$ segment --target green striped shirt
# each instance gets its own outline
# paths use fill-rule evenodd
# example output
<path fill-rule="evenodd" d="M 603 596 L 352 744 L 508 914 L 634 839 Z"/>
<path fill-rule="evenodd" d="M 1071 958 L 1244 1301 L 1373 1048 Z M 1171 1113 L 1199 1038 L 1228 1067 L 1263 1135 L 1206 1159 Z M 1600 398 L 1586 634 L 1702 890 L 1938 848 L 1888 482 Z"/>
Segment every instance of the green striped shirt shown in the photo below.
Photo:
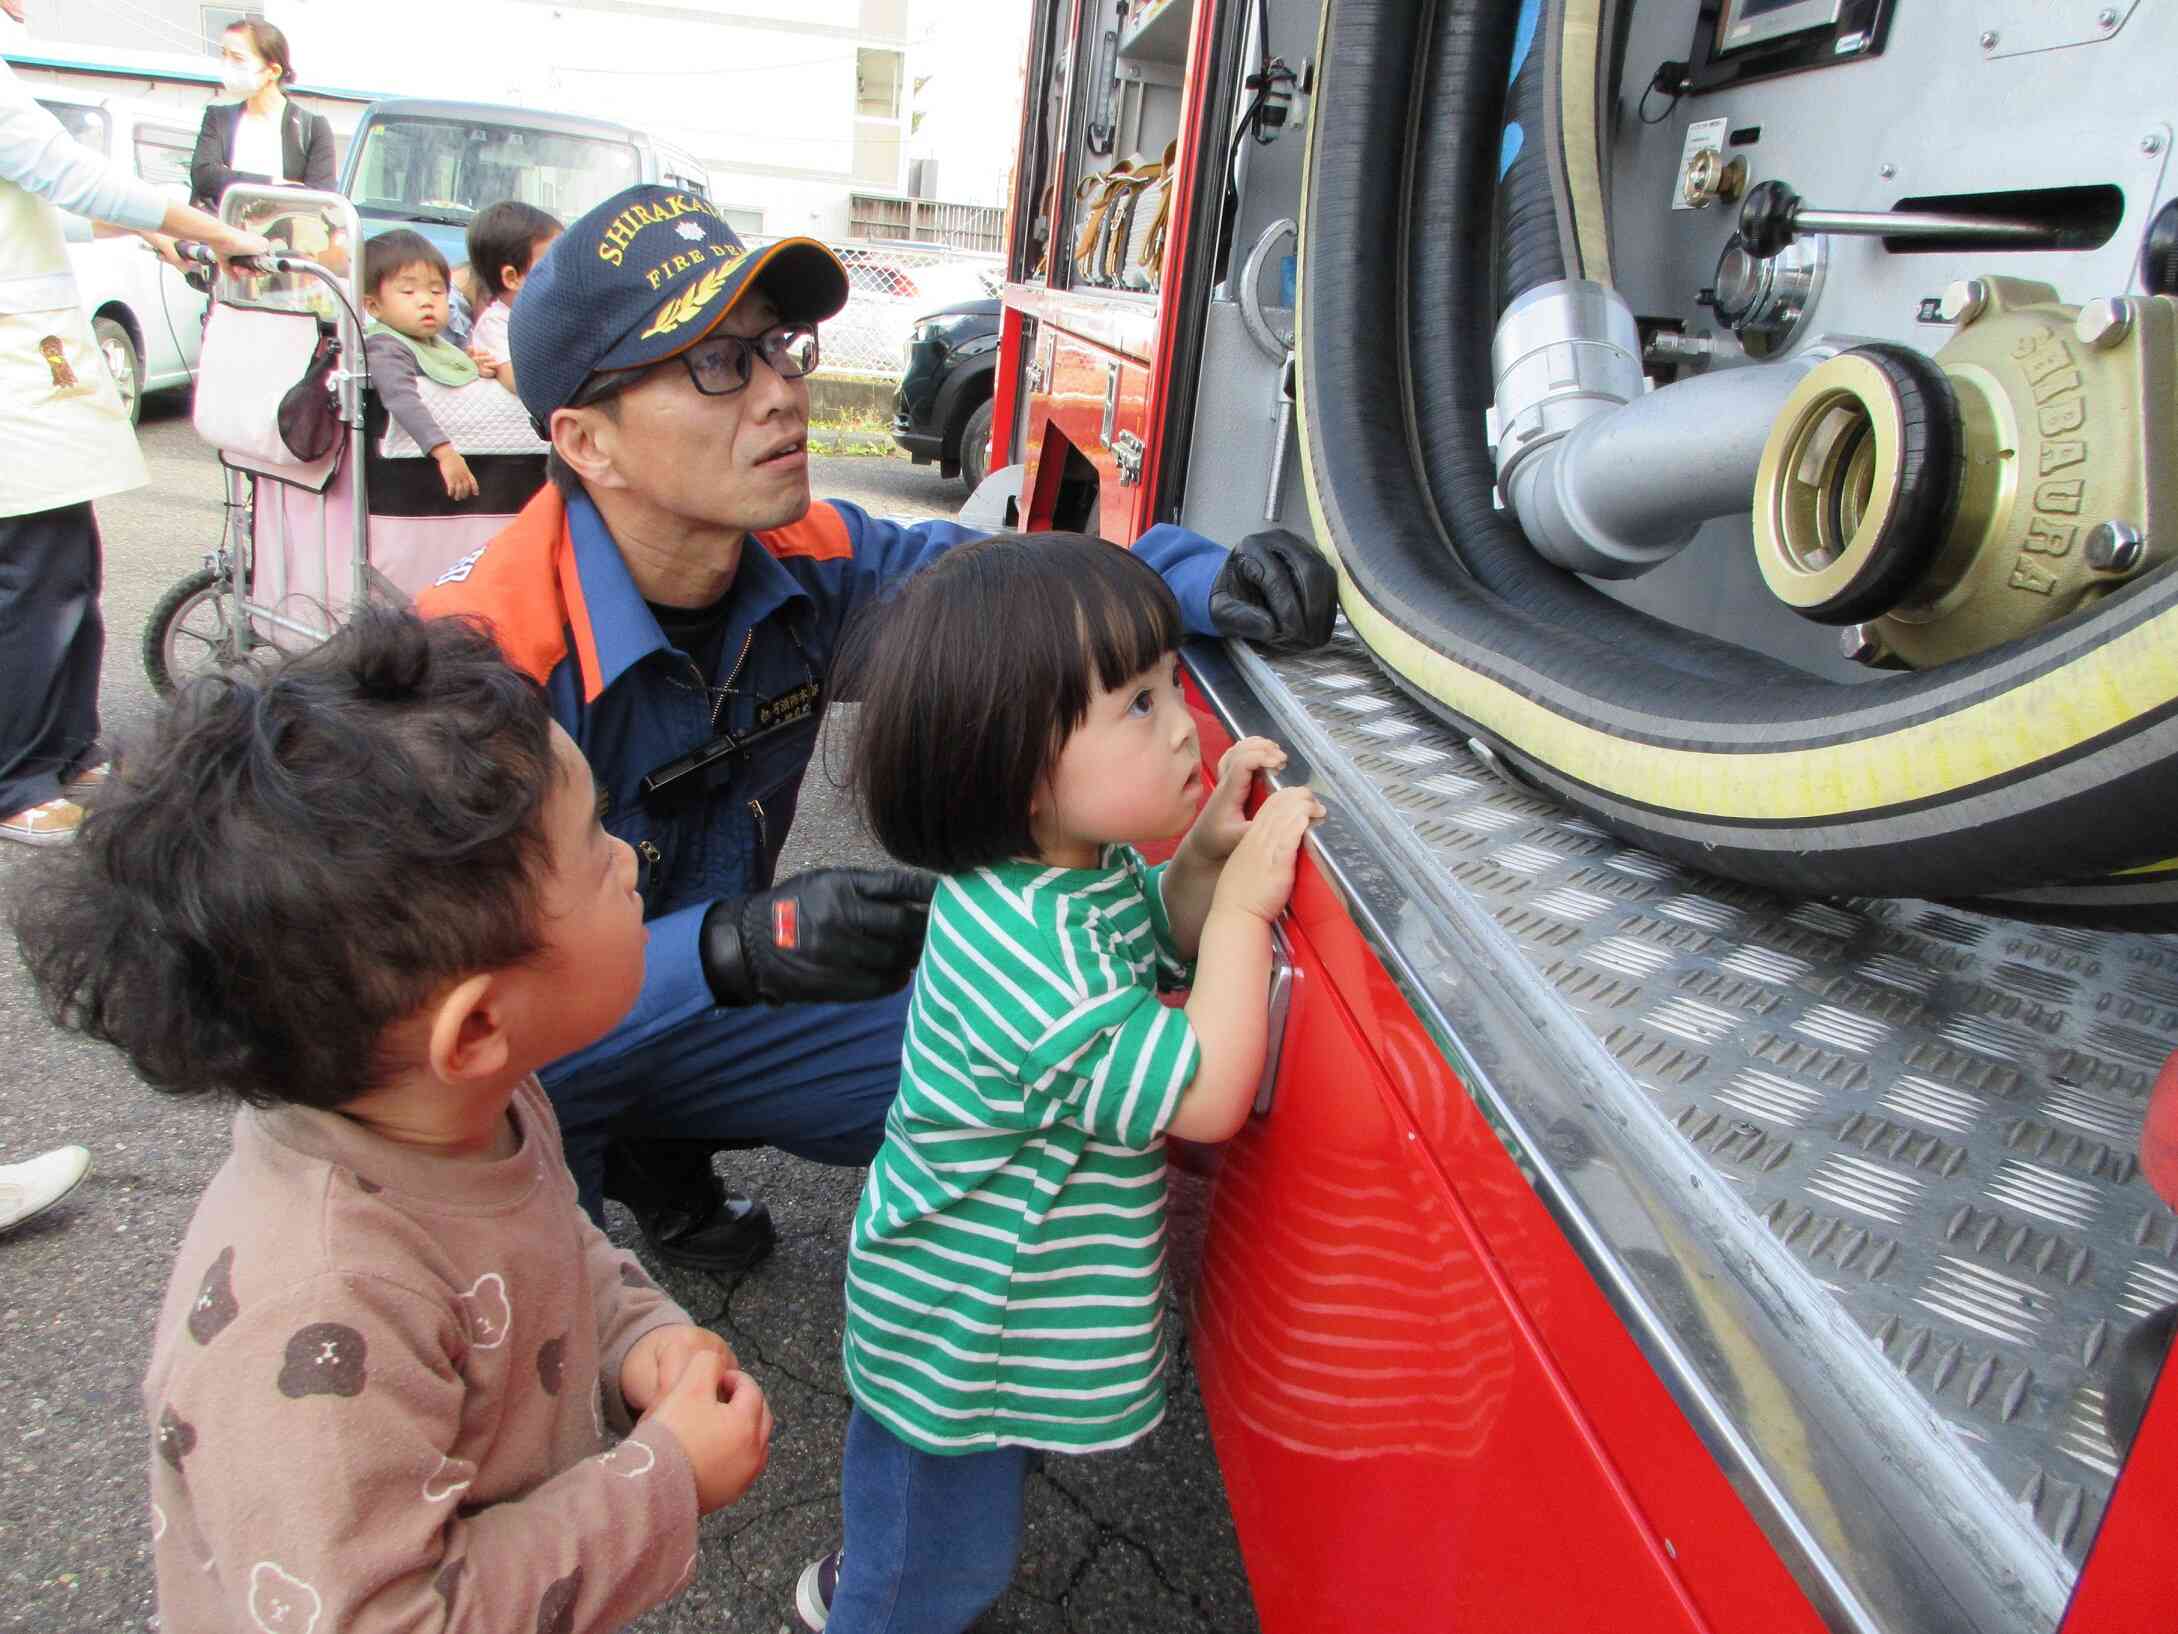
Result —
<path fill-rule="evenodd" d="M 1011 1444 L 1080 1452 L 1126 1446 L 1164 1415 L 1165 1128 L 1199 1065 L 1199 1047 L 1183 1013 L 1158 1002 L 1158 981 L 1186 979 L 1163 909 L 1160 877 L 1130 847 L 1110 847 L 1098 868 L 1069 870 L 1012 862 L 939 882 L 906 1028 L 902 1081 L 854 1221 L 848 1268 L 844 1366 L 856 1402 L 909 1444 L 934 1454 L 966 1453 Z"/>

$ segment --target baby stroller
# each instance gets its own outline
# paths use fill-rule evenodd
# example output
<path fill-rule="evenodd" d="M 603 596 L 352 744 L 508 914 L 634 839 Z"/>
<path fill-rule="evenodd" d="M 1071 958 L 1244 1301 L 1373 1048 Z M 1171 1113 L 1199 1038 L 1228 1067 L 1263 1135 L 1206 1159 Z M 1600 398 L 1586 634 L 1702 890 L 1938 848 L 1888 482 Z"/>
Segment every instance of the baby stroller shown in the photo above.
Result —
<path fill-rule="evenodd" d="M 447 498 L 435 462 L 389 419 L 369 386 L 362 336 L 360 223 L 348 199 L 328 193 L 238 183 L 222 199 L 221 216 L 292 248 L 241 274 L 216 270 L 194 402 L 194 427 L 219 453 L 226 484 L 225 523 L 218 546 L 155 605 L 144 632 L 142 658 L 161 694 L 199 670 L 249 663 L 255 654 L 294 650 L 325 638 L 349 609 L 371 598 L 403 602 L 499 532 L 545 482 L 545 449 L 516 398 L 494 381 L 456 389 L 420 382 L 427 405 L 471 467 L 481 491 L 458 505 Z"/>

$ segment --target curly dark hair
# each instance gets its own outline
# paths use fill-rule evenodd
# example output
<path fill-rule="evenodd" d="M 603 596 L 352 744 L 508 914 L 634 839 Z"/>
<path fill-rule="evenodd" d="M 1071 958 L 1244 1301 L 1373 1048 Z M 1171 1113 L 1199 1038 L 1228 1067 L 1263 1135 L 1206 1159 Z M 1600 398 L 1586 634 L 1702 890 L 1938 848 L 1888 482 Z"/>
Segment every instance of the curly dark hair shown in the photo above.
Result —
<path fill-rule="evenodd" d="M 463 975 L 518 963 L 537 952 L 537 884 L 548 864 L 542 813 L 558 773 L 542 691 L 506 664 L 483 625 L 373 607 L 358 613 L 327 642 L 266 672 L 211 675 L 191 681 L 162 715 L 149 741 L 123 754 L 70 852 L 36 882 L 14 916 L 19 945 L 48 1012 L 59 1024 L 118 1047 L 147 1082 L 164 1092 L 231 1096 L 254 1105 L 342 1106 L 384 1082 L 383 1033 Z"/>

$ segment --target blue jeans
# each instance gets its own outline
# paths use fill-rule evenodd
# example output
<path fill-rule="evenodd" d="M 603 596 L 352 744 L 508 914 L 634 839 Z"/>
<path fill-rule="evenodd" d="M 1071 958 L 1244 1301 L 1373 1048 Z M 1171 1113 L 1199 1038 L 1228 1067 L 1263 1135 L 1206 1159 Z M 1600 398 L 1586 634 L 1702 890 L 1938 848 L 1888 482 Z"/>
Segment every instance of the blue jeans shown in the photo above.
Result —
<path fill-rule="evenodd" d="M 642 1047 L 570 1075 L 547 1068 L 540 1076 L 561 1124 L 564 1149 L 586 1211 L 601 1220 L 604 1148 L 614 1137 L 685 1139 L 772 1146 L 821 1163 L 848 1167 L 869 1163 L 881 1143 L 883 1123 L 898 1087 L 908 992 L 858 1002 L 712 1009 Z"/>
<path fill-rule="evenodd" d="M 843 1460 L 844 1551 L 826 1634 L 960 1634 L 1003 1593 L 1014 1575 L 1020 1550 L 1025 1481 L 1034 1453 L 1018 1446 L 955 1456 L 927 1455 L 897 1438 L 857 1405 L 850 1417 Z"/>

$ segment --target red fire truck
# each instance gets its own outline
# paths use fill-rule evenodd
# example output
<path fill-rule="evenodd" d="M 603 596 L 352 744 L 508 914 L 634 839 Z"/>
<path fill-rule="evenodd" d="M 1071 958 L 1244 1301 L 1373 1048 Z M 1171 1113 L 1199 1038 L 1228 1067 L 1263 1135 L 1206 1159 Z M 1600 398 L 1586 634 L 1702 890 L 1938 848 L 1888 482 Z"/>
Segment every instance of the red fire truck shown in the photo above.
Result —
<path fill-rule="evenodd" d="M 1484 1629 L 2117 1631 L 2178 1628 L 2158 1524 L 2178 1511 L 2178 1392 L 2153 1390 L 2178 1303 L 2178 1217 L 2158 1080 L 2178 1028 L 2178 890 L 2168 815 L 2178 791 L 2178 211 L 2168 170 L 2178 18 L 2157 6 L 1854 0 L 1040 0 L 1029 53 L 990 478 L 966 515 L 1131 538 L 1167 519 L 1224 539 L 1284 526 L 1338 565 L 1344 619 L 1329 649 L 1292 660 L 1205 646 L 1188 657 L 1207 758 L 1249 731 L 1279 738 L 1329 807 L 1283 928 L 1278 1055 L 1252 1126 L 1222 1153 L 1192 1318 L 1195 1356 L 1262 1626 L 1273 1634 Z"/>

